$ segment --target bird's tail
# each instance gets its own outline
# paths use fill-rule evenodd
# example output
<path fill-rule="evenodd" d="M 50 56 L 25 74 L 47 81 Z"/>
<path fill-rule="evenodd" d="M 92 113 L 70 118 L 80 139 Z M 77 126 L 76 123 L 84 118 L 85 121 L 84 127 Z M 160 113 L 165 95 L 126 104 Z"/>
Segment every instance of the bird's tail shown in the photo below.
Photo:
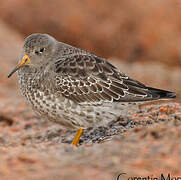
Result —
<path fill-rule="evenodd" d="M 154 95 L 158 97 L 159 95 L 159 99 L 164 99 L 175 98 L 176 97 L 176 93 L 175 92 L 165 91 L 167 90 L 158 89 L 150 87 L 147 87 L 150 92 Z"/>

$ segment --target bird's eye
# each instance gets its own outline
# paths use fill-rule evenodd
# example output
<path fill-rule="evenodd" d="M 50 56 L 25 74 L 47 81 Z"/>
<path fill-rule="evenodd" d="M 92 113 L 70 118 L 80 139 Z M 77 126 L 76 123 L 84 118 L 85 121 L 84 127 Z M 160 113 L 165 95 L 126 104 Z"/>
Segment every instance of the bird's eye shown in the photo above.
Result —
<path fill-rule="evenodd" d="M 36 49 L 35 54 L 38 55 L 44 52 L 45 48 L 41 48 L 38 52 Z"/>
<path fill-rule="evenodd" d="M 44 52 L 45 48 L 41 48 L 40 51 L 40 53 Z"/>

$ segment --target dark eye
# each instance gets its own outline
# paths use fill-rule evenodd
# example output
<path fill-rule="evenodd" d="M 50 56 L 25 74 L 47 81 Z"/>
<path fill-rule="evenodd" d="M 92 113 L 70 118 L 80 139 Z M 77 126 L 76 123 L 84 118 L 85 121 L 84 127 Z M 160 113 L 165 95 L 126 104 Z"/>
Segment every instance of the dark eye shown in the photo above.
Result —
<path fill-rule="evenodd" d="M 35 54 L 38 55 L 44 52 L 45 48 L 41 48 L 39 51 L 35 51 Z"/>
<path fill-rule="evenodd" d="M 41 48 L 40 51 L 40 53 L 44 52 L 45 48 Z"/>

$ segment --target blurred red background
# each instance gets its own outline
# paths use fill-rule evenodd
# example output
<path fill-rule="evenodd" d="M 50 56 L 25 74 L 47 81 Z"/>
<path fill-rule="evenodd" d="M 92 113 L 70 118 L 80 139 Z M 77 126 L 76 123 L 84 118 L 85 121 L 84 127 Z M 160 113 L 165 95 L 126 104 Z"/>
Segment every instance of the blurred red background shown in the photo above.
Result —
<path fill-rule="evenodd" d="M 20 52 L 23 40 L 29 34 L 38 32 L 50 34 L 59 40 L 70 44 L 93 52 L 100 56 L 111 59 L 117 60 L 121 63 L 124 59 L 127 68 L 120 69 L 131 76 L 136 74 L 135 78 L 153 86 L 161 88 L 169 88 L 176 91 L 179 95 L 181 91 L 180 79 L 181 79 L 181 17 L 181 2 L 178 0 L 173 1 L 169 0 L 146 1 L 142 0 L 137 1 L 133 0 L 110 0 L 112 1 L 104 0 L 61 0 L 45 0 L 47 1 L 39 0 L 7 0 L 1 1 L 0 14 L 1 30 L 1 38 L 0 47 L 5 47 L 3 53 L 7 51 L 6 58 L 12 52 L 10 61 L 15 63 Z M 140 65 L 140 69 L 132 68 L 135 63 Z M 2 31 L 5 23 L 7 29 Z M 14 42 L 16 48 L 11 47 Z M 5 41 L 9 44 L 4 46 Z M 15 36 L 18 36 L 18 40 L 16 40 Z M 123 68 L 124 64 L 119 64 Z"/>

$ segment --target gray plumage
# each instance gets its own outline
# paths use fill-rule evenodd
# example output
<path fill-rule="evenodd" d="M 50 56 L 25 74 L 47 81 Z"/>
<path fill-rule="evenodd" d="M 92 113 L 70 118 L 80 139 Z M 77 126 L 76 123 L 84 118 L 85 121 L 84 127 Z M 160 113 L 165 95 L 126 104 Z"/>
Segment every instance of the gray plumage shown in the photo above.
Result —
<path fill-rule="evenodd" d="M 176 97 L 174 93 L 167 91 L 148 87 L 141 83 L 130 78 L 121 72 L 115 67 L 104 59 L 91 53 L 71 46 L 57 41 L 52 37 L 46 34 L 32 34 L 25 39 L 22 55 L 22 57 L 26 54 L 31 59 L 29 64 L 18 69 L 18 76 L 20 88 L 23 94 L 36 113 L 37 113 L 42 117 L 56 122 L 64 126 L 77 128 L 82 127 L 86 128 L 91 126 L 102 125 L 108 122 L 121 114 L 115 107 L 119 104 L 131 102 L 140 102 L 153 100 L 157 100 L 163 98 L 171 98 Z"/>

